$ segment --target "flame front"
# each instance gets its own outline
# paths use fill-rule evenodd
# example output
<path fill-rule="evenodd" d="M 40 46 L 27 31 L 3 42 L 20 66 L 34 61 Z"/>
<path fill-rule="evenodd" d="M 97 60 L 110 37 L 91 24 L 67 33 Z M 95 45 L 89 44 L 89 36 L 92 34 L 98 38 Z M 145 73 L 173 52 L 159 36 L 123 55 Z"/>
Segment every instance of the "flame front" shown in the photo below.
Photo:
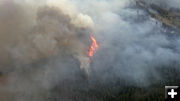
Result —
<path fill-rule="evenodd" d="M 92 43 L 88 53 L 90 57 L 93 57 L 94 54 L 98 48 L 98 44 L 95 38 L 94 36 L 93 38 L 92 34 L 90 37 L 92 41 Z"/>

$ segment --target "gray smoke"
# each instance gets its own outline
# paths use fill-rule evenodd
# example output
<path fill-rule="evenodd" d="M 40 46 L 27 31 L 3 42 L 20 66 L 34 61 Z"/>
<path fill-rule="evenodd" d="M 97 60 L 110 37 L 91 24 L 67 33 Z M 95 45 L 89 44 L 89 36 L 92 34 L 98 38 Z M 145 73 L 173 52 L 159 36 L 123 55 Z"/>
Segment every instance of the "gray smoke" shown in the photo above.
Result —
<path fill-rule="evenodd" d="M 103 84 L 110 84 L 115 82 L 120 79 L 127 79 L 130 83 L 135 84 L 147 85 L 151 83 L 148 79 L 151 74 L 154 77 L 158 80 L 162 77 L 156 72 L 159 67 L 173 65 L 178 68 L 180 61 L 180 46 L 179 48 L 180 39 L 177 34 L 179 32 L 163 27 L 160 21 L 153 19 L 145 11 L 135 7 L 135 2 L 132 0 L 110 0 L 75 0 L 39 0 L 37 3 L 36 0 L 1 0 L 0 4 L 0 71 L 3 75 L 0 78 L 0 100 L 9 101 L 74 101 L 75 99 L 79 101 L 90 100 L 96 101 L 98 99 L 92 97 L 90 98 L 84 93 L 79 93 L 77 90 L 88 92 L 88 88 L 95 87 L 97 80 Z M 91 44 L 90 37 L 89 39 L 90 33 L 95 36 L 99 44 L 99 48 L 92 60 L 92 64 L 89 64 L 88 50 Z"/>
<path fill-rule="evenodd" d="M 10 0 L 0 1 L 0 38 L 1 36 L 0 45 L 1 49 L 0 50 L 0 71 L 4 80 L 0 86 L 0 93 L 4 94 L 4 96 L 0 95 L 0 100 L 9 101 L 45 101 L 48 97 L 48 91 L 54 87 L 60 82 L 64 82 L 63 80 L 73 79 L 73 77 L 76 77 L 76 73 L 84 70 L 87 74 L 89 71 L 89 63 L 88 50 L 90 46 L 90 39 L 89 37 L 92 32 L 92 22 L 90 18 L 86 15 L 76 12 L 71 12 L 74 14 L 67 14 L 66 9 L 60 8 L 63 6 L 69 5 L 62 2 L 63 4 L 59 7 L 45 1 L 40 1 L 36 5 L 36 2 L 32 1 Z"/>
<path fill-rule="evenodd" d="M 116 81 L 115 78 L 119 79 L 121 78 L 125 78 L 128 80 L 133 82 L 147 85 L 152 82 L 149 81 L 149 76 L 152 75 L 158 80 L 161 78 L 157 72 L 158 67 L 169 66 L 179 67 L 179 51 L 180 53 L 179 46 L 179 39 L 178 32 L 163 27 L 161 22 L 153 18 L 143 10 L 138 8 L 134 7 L 135 3 L 134 1 L 120 0 L 122 1 L 115 0 L 111 1 L 105 0 L 100 1 L 94 0 L 87 0 L 82 3 L 85 4 L 79 6 L 80 11 L 84 12 L 91 16 L 95 23 L 97 35 L 96 33 L 95 35 L 100 44 L 100 48 L 94 59 L 94 62 L 92 67 L 96 74 L 101 80 L 105 82 L 109 82 L 108 80 Z M 75 2 L 76 6 L 83 2 L 79 0 Z M 87 8 L 91 7 L 91 9 Z"/>

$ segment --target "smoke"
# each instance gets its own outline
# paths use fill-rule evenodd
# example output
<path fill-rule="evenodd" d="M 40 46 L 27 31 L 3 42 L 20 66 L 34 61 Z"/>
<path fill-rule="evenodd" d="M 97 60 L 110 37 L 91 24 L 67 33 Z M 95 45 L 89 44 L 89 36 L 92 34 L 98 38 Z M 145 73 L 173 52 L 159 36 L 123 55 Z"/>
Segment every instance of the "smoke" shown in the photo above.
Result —
<path fill-rule="evenodd" d="M 49 3 L 42 6 L 37 5 L 33 3 L 20 1 L 14 1 L 10 0 L 8 1 L 1 1 L 1 28 L 1 39 L 2 37 L 1 44 L 1 58 L 2 65 L 10 65 L 9 60 L 16 64 L 19 60 L 20 64 L 27 64 L 40 59 L 51 56 L 61 50 L 61 47 L 66 48 L 71 48 L 70 50 L 79 56 L 81 56 L 85 51 L 83 50 L 88 50 L 88 46 L 89 42 L 87 39 L 89 40 L 89 34 L 92 28 L 93 21 L 86 15 L 81 14 L 76 12 L 72 15 L 64 13 L 66 9 L 63 9 L 57 6 L 57 7 Z M 64 6 L 66 5 L 68 4 L 64 4 Z"/>
<path fill-rule="evenodd" d="M 0 86 L 0 92 L 6 93 L 4 99 L 0 97 L 0 100 L 11 101 L 42 101 L 47 99 L 48 92 L 46 92 L 59 83 L 57 82 L 63 82 L 63 80 L 73 79 L 77 72 L 81 72 L 81 69 L 85 70 L 88 74 L 89 70 L 89 65 L 88 50 L 91 43 L 89 37 L 92 32 L 93 22 L 89 16 L 77 12 L 73 6 L 64 0 L 65 1 L 60 1 L 58 5 L 56 5 L 52 2 L 46 1 L 39 1 L 36 5 L 36 1 L 32 1 L 28 0 L 27 1 L 17 0 L 7 0 L 5 1 L 0 1 L 0 35 L 1 39 L 0 44 L 1 49 L 0 50 L 0 71 L 5 79 L 5 83 Z M 75 11 L 69 11 L 70 7 Z M 68 7 L 67 9 L 64 7 Z"/>
<path fill-rule="evenodd" d="M 145 11 L 135 7 L 135 2 L 131 0 L 114 0 L 110 1 L 106 0 L 56 0 L 39 0 L 38 2 L 35 0 L 1 0 L 0 5 L 0 70 L 3 80 L 0 79 L 0 100 L 11 101 L 45 101 L 43 100 L 56 101 L 60 100 L 65 101 L 70 101 L 76 99 L 79 101 L 89 99 L 97 101 L 96 98 L 78 92 L 77 90 L 81 90 L 83 92 L 88 92 L 88 89 L 95 86 L 97 81 L 103 84 L 110 84 L 115 82 L 120 79 L 127 79 L 130 83 L 135 84 L 147 85 L 151 83 L 149 80 L 149 76 L 154 76 L 158 81 L 162 77 L 156 72 L 159 66 L 160 67 L 172 65 L 178 68 L 180 60 L 179 36 L 175 33 L 180 33 L 163 27 L 161 22 L 150 17 Z M 94 34 L 99 44 L 99 48 L 92 60 L 92 64 L 89 64 L 88 51 L 90 44 L 91 46 L 90 34 Z"/>
<path fill-rule="evenodd" d="M 86 13 L 91 16 L 95 23 L 96 33 L 95 35 L 100 44 L 100 48 L 98 52 L 94 58 L 94 62 L 92 66 L 93 72 L 94 70 L 94 75 L 98 76 L 94 78 L 100 78 L 102 82 L 111 82 L 111 80 L 116 83 L 115 79 L 119 79 L 124 78 L 131 82 L 138 83 L 138 85 L 146 85 L 151 84 L 150 77 L 151 75 L 157 80 L 162 79 L 157 71 L 158 68 L 165 66 L 170 66 L 178 68 L 179 64 L 179 46 L 178 41 L 179 39 L 178 32 L 163 27 L 161 22 L 155 19 L 151 18 L 149 14 L 141 9 L 134 7 L 135 3 L 134 1 L 121 0 L 121 3 L 117 0 L 109 1 L 104 0 L 100 1 L 94 0 L 87 0 L 82 3 L 85 5 L 80 5 L 81 1 L 77 0 L 74 4 L 78 5 L 80 11 Z M 88 9 L 90 7 L 93 9 Z"/>

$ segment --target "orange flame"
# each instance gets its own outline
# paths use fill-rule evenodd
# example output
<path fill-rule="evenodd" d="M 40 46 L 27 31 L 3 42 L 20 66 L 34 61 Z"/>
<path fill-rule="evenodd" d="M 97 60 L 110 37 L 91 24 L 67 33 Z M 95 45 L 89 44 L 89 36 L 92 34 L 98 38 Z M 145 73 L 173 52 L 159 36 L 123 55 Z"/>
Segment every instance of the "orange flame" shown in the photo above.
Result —
<path fill-rule="evenodd" d="M 98 48 L 99 47 L 95 38 L 94 36 L 93 38 L 92 34 L 90 37 L 92 41 L 92 43 L 88 53 L 90 57 L 93 57 L 94 54 Z"/>

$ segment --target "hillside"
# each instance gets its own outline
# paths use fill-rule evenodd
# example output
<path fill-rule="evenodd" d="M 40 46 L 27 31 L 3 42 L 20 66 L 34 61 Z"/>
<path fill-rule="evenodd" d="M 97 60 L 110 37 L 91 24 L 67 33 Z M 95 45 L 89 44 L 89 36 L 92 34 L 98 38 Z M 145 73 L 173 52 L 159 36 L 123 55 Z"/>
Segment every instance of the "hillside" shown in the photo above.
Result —
<path fill-rule="evenodd" d="M 136 4 L 140 7 L 144 9 L 153 17 L 161 21 L 162 21 L 163 24 L 170 27 L 177 29 L 180 28 L 180 10 L 175 8 L 168 9 L 157 6 L 159 5 L 152 4 L 148 4 L 142 0 L 136 0 Z"/>

